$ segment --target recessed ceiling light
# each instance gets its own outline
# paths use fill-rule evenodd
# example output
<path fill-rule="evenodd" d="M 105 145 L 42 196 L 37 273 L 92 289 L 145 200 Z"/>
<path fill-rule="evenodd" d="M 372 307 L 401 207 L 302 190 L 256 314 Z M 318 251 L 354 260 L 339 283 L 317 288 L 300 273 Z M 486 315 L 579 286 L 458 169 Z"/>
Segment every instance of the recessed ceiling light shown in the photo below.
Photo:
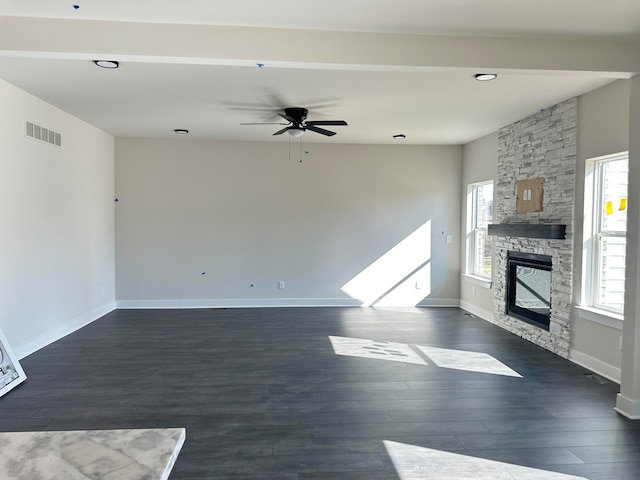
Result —
<path fill-rule="evenodd" d="M 487 73 L 480 73 L 475 75 L 475 79 L 479 81 L 489 81 L 493 80 L 497 78 L 497 74 Z"/>
<path fill-rule="evenodd" d="M 177 134 L 185 135 L 189 133 L 189 130 L 185 129 L 176 129 L 173 131 Z"/>
<path fill-rule="evenodd" d="M 395 134 L 397 135 L 393 135 L 393 139 L 398 140 L 402 140 L 406 138 L 406 135 L 404 134 Z"/>
<path fill-rule="evenodd" d="M 98 66 L 102 68 L 111 69 L 115 69 L 119 67 L 119 62 L 115 61 L 107 60 L 94 60 L 94 63 Z"/>

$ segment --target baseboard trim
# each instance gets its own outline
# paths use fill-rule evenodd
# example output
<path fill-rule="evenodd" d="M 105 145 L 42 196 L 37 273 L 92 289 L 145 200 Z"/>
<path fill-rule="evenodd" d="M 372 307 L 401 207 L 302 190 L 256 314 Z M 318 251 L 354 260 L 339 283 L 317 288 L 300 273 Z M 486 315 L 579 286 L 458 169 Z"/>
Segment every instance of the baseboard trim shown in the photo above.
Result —
<path fill-rule="evenodd" d="M 60 325 L 52 330 L 20 345 L 14 347 L 14 351 L 17 357 L 21 359 L 70 334 L 100 318 L 110 312 L 116 309 L 116 302 L 111 302 L 100 306 Z"/>
<path fill-rule="evenodd" d="M 620 414 L 632 420 L 640 420 L 640 401 L 631 399 L 619 393 L 617 396 L 616 407 L 613 409 Z"/>
<path fill-rule="evenodd" d="M 360 302 L 356 300 L 348 298 L 275 298 L 263 299 L 187 299 L 165 300 L 121 300 L 117 301 L 117 309 L 174 309 L 207 308 L 244 308 L 279 307 L 316 307 L 323 306 L 332 307 L 355 306 L 361 306 Z"/>
<path fill-rule="evenodd" d="M 259 299 L 186 299 L 164 300 L 118 300 L 117 309 L 162 309 L 217 308 L 255 308 L 278 307 L 361 307 L 362 303 L 358 299 L 346 298 L 263 298 Z M 427 307 L 459 307 L 459 299 L 442 299 L 426 299 L 416 306 Z"/>
<path fill-rule="evenodd" d="M 455 298 L 436 298 L 432 299 L 430 298 L 426 298 L 416 305 L 418 307 L 459 307 L 459 303 L 460 303 L 459 299 Z"/>
<path fill-rule="evenodd" d="M 621 372 L 620 368 L 610 365 L 582 352 L 570 348 L 569 355 L 569 360 L 576 364 L 581 366 L 616 383 L 620 383 L 621 376 Z"/>
<path fill-rule="evenodd" d="M 460 300 L 459 304 L 460 308 L 476 316 L 493 324 L 495 323 L 493 312 L 488 311 L 480 308 L 466 301 Z"/>

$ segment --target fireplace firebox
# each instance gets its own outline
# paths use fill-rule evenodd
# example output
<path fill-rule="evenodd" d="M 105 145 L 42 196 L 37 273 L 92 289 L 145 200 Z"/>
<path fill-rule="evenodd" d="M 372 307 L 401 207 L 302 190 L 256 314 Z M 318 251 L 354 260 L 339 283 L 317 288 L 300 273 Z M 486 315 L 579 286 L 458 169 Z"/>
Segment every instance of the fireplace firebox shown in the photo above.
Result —
<path fill-rule="evenodd" d="M 551 307 L 551 286 L 552 260 L 551 256 L 527 253 L 509 251 L 507 258 L 507 294 L 506 311 L 507 315 L 514 317 L 545 330 L 549 330 Z"/>

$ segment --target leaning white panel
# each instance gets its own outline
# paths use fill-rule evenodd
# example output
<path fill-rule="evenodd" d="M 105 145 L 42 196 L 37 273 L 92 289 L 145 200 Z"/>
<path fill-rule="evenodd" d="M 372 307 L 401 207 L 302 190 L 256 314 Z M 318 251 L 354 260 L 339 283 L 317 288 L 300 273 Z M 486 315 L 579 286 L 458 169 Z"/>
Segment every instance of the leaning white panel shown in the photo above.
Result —
<path fill-rule="evenodd" d="M 1 328 L 0 329 L 0 396 L 2 396 L 17 386 L 25 380 L 26 376 L 18 360 L 10 346 Z"/>

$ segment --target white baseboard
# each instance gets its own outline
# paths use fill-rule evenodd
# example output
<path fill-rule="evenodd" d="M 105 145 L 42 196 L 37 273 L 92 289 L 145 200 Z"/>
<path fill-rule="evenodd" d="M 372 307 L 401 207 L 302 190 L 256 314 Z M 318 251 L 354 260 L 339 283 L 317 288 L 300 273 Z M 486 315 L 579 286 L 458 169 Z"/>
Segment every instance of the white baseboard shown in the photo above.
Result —
<path fill-rule="evenodd" d="M 362 306 L 361 302 L 356 299 L 348 298 L 264 298 L 260 299 L 186 299 L 164 300 L 118 300 L 117 309 L 154 309 L 209 308 L 249 308 L 272 307 L 331 307 Z M 442 299 L 425 299 L 417 306 L 432 307 L 458 307 L 459 299 Z"/>
<path fill-rule="evenodd" d="M 640 420 L 640 401 L 631 399 L 619 393 L 617 396 L 617 401 L 616 406 L 614 410 L 624 416 L 632 420 Z"/>
<path fill-rule="evenodd" d="M 469 302 L 460 300 L 459 305 L 461 309 L 465 310 L 474 315 L 478 317 L 491 323 L 495 323 L 494 316 L 493 312 L 482 309 L 474 305 Z"/>
<path fill-rule="evenodd" d="M 167 309 L 210 308 L 249 308 L 272 307 L 314 307 L 325 306 L 329 307 L 354 306 L 361 306 L 360 302 L 356 300 L 348 298 L 265 298 L 261 299 L 187 299 L 165 300 L 121 300 L 117 301 L 117 309 Z"/>
<path fill-rule="evenodd" d="M 621 375 L 621 369 L 601 361 L 589 355 L 570 348 L 569 355 L 569 360 L 597 374 L 617 383 L 620 383 Z"/>
<path fill-rule="evenodd" d="M 415 306 L 422 307 L 459 307 L 459 299 L 447 298 L 436 298 L 432 299 L 427 297 Z"/>
<path fill-rule="evenodd" d="M 116 302 L 111 302 L 100 306 L 60 325 L 54 329 L 42 335 L 15 347 L 14 351 L 17 357 L 21 359 L 54 342 L 64 337 L 89 324 L 110 312 L 116 309 Z"/>

